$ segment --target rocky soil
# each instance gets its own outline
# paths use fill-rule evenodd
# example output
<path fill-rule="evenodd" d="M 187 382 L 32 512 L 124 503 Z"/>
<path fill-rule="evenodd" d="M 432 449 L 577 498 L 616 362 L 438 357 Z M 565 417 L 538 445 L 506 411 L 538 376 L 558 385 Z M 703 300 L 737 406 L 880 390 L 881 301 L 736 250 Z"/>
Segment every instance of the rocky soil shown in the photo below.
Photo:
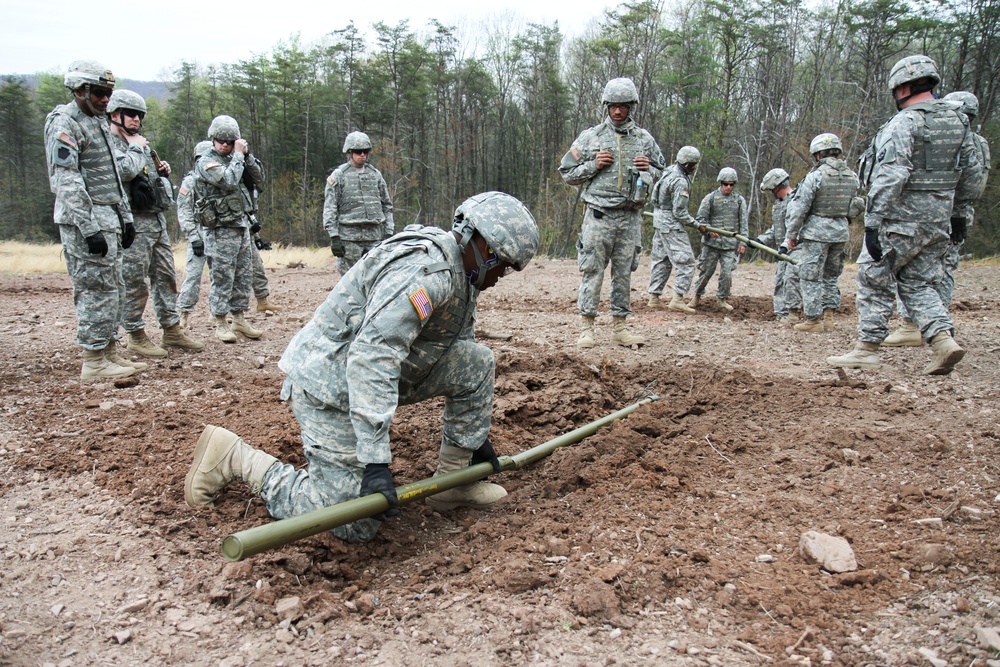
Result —
<path fill-rule="evenodd" d="M 500 454 L 513 455 L 654 394 L 659 400 L 529 468 L 496 476 L 511 494 L 489 511 L 434 512 L 422 501 L 407 506 L 367 545 L 347 545 L 324 533 L 238 563 L 227 563 L 218 550 L 225 535 L 270 521 L 246 485 L 232 484 L 214 508 L 189 509 L 181 491 L 196 439 L 206 423 L 224 426 L 284 460 L 302 463 L 299 429 L 278 395 L 282 379 L 276 359 L 336 282 L 335 270 L 281 268 L 270 271 L 273 298 L 287 307 L 280 314 L 250 318 L 267 332 L 261 340 L 225 345 L 214 339 L 203 302 L 191 330 L 208 345 L 202 353 L 174 352 L 128 382 L 81 384 L 71 287 L 65 274 L 0 277 L 0 665 L 178 664 L 234 667 L 250 665 L 838 665 L 999 665 L 998 512 L 1000 508 L 1000 289 L 993 266 L 962 266 L 953 311 L 967 357 L 951 377 L 921 376 L 929 349 L 888 349 L 878 371 L 835 372 L 823 360 L 854 345 L 853 271 L 843 276 L 844 303 L 833 334 L 799 334 L 770 319 L 771 265 L 742 265 L 736 273 L 732 314 L 707 305 L 694 317 L 647 309 L 648 259 L 634 276 L 632 327 L 649 341 L 638 350 L 610 347 L 610 317 L 598 319 L 598 347 L 577 350 L 576 262 L 539 260 L 481 297 L 479 335 L 498 358 L 493 440 Z M 392 426 L 395 480 L 400 484 L 429 477 L 435 465 L 441 402 L 401 408 Z M 808 530 L 847 540 L 859 569 L 835 573 L 805 559 L 798 544 Z"/>

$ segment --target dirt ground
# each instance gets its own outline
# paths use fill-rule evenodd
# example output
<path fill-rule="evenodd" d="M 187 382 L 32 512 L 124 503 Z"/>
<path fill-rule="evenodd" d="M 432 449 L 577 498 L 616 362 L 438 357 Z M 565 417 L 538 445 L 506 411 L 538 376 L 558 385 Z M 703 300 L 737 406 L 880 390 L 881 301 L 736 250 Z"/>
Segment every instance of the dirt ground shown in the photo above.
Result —
<path fill-rule="evenodd" d="M 495 477 L 511 494 L 489 511 L 434 512 L 422 501 L 407 506 L 367 545 L 347 545 L 324 533 L 238 563 L 226 563 L 219 550 L 225 535 L 270 521 L 245 484 L 232 484 L 214 508 L 189 509 L 181 491 L 196 439 L 206 424 L 222 425 L 284 460 L 302 463 L 298 426 L 279 396 L 278 357 L 337 280 L 334 269 L 271 269 L 272 297 L 287 308 L 276 315 L 251 314 L 264 338 L 227 345 L 214 339 L 204 300 L 192 321 L 192 334 L 208 343 L 202 353 L 174 351 L 129 382 L 81 384 L 71 288 L 66 275 L 0 276 L 0 664 L 7 665 L 511 665 L 1000 665 L 989 632 L 1000 625 L 998 578 L 1000 305 L 995 267 L 962 266 L 953 310 L 966 358 L 949 378 L 921 376 L 929 348 L 886 349 L 881 370 L 838 373 L 823 360 L 854 345 L 856 318 L 852 268 L 842 278 L 844 302 L 833 334 L 799 334 L 771 319 L 772 265 L 743 265 L 736 272 L 732 314 L 707 306 L 695 316 L 649 310 L 646 305 L 647 258 L 633 278 L 633 329 L 649 339 L 641 349 L 612 348 L 606 304 L 598 321 L 598 347 L 577 350 L 576 262 L 540 260 L 481 296 L 478 331 L 498 360 L 492 437 L 500 455 L 513 455 L 654 394 L 660 399 L 533 466 Z M 431 476 L 439 442 L 441 402 L 401 408 L 392 426 L 397 485 Z M 860 569 L 837 575 L 804 560 L 799 537 L 810 529 L 849 540 Z"/>

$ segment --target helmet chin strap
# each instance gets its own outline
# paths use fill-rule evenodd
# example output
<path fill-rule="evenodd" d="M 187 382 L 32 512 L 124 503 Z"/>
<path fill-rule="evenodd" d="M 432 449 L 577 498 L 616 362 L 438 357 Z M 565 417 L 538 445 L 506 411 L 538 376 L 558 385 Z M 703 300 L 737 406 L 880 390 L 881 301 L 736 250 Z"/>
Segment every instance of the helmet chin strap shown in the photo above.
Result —
<path fill-rule="evenodd" d="M 96 109 L 91 101 L 91 84 L 84 84 L 85 93 L 82 99 L 83 99 L 87 109 L 92 116 L 99 117 L 103 116 L 106 114 Z M 74 96 L 78 95 L 74 90 Z"/>
<path fill-rule="evenodd" d="M 140 128 L 133 129 L 127 128 L 121 120 L 122 115 L 120 111 L 118 111 L 119 119 L 118 121 L 114 120 L 112 114 L 108 114 L 109 122 L 121 128 L 128 134 L 133 136 L 138 134 Z"/>
<path fill-rule="evenodd" d="M 477 289 L 481 289 L 486 279 L 487 268 L 483 257 L 477 244 L 474 243 L 471 245 L 477 266 L 474 270 L 466 272 L 466 276 L 470 283 L 474 285 Z M 475 229 L 468 221 L 464 221 L 455 231 L 461 233 L 461 238 L 458 243 L 460 249 L 464 253 L 470 242 L 475 231 Z"/>

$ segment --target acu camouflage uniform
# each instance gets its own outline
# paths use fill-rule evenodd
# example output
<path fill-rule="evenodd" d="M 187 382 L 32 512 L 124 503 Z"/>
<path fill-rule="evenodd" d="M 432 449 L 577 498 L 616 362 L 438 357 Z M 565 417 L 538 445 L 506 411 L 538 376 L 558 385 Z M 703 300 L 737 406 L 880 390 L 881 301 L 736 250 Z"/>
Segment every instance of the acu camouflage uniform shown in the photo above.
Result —
<path fill-rule="evenodd" d="M 373 246 L 394 233 L 393 205 L 388 193 L 387 185 L 380 171 L 366 162 L 361 169 L 355 168 L 350 161 L 332 171 L 327 180 L 324 203 L 323 224 L 329 236 L 339 236 L 345 245 L 345 256 L 336 258 L 338 271 L 343 275 Z"/>
<path fill-rule="evenodd" d="M 149 148 L 130 143 L 120 135 L 113 135 L 116 149 L 115 157 L 123 182 L 128 183 L 144 174 L 157 193 L 156 202 L 147 210 L 140 210 L 130 201 L 136 233 L 135 242 L 123 253 L 124 294 L 121 321 L 122 327 L 129 333 L 145 329 L 143 314 L 149 295 L 152 290 L 154 315 L 163 330 L 178 323 L 177 302 L 178 295 L 173 253 L 164 212 L 172 203 L 172 187 L 168 181 L 157 183 L 159 177 Z"/>
<path fill-rule="evenodd" d="M 893 310 L 895 291 L 926 341 L 941 333 L 953 334 L 954 328 L 938 286 L 944 278 L 944 258 L 950 244 L 950 220 L 954 211 L 964 210 L 977 196 L 982 172 L 966 117 L 947 101 L 931 100 L 914 104 L 899 111 L 878 133 L 863 161 L 862 175 L 870 185 L 865 225 L 867 229 L 877 229 L 883 253 L 882 260 L 874 261 L 866 247 L 859 258 L 857 305 L 859 313 L 858 335 L 861 342 L 880 344 L 888 335 L 887 324 Z"/>
<path fill-rule="evenodd" d="M 824 157 L 806 176 L 790 196 L 787 205 L 785 222 L 786 226 L 784 245 L 789 246 L 789 239 L 796 239 L 799 283 L 804 317 L 811 320 L 819 319 L 827 309 L 839 309 L 841 297 L 838 280 L 845 263 L 845 248 L 850 234 L 848 217 L 854 210 L 861 211 L 861 200 L 855 198 L 859 185 L 858 178 L 842 158 Z"/>
<path fill-rule="evenodd" d="M 74 300 L 78 322 L 77 343 L 86 350 L 97 351 L 104 349 L 115 340 L 123 292 L 121 235 L 124 224 L 132 223 L 132 217 L 113 155 L 112 138 L 106 118 L 87 116 L 74 101 L 55 108 L 45 119 L 44 132 L 50 188 L 55 195 L 54 222 L 58 225 L 69 276 L 74 286 Z M 105 256 L 90 253 L 85 238 L 100 232 L 107 242 L 108 250 Z"/>
<path fill-rule="evenodd" d="M 690 178 L 682 166 L 674 164 L 667 168 L 662 177 L 652 189 L 654 234 L 651 256 L 650 282 L 648 292 L 655 295 L 661 295 L 674 267 L 677 271 L 674 286 L 675 293 L 683 298 L 690 289 L 695 269 L 695 259 L 688 234 L 687 227 L 697 227 L 697 222 L 689 213 Z"/>
<path fill-rule="evenodd" d="M 358 497 L 366 463 L 391 463 L 389 431 L 397 405 L 414 403 L 438 396 L 445 397 L 442 444 L 474 451 L 484 442 L 490 430 L 494 387 L 494 356 L 490 349 L 474 341 L 475 308 L 479 292 L 466 278 L 461 250 L 452 232 L 412 224 L 399 234 L 373 248 L 345 274 L 311 320 L 291 341 L 278 365 L 287 375 L 282 391 L 301 427 L 308 470 L 275 463 L 265 475 L 262 496 L 275 519 L 293 516 Z M 368 518 L 332 531 L 349 542 L 372 539 L 380 522 Z"/>
<path fill-rule="evenodd" d="M 252 255 L 249 228 L 251 224 L 249 217 L 254 208 L 251 194 L 244 180 L 244 171 L 258 189 L 264 184 L 263 165 L 251 154 L 246 155 L 234 149 L 229 155 L 222 155 L 213 149 L 195 164 L 195 208 L 196 220 L 204 229 L 205 253 L 209 258 L 211 285 L 209 300 L 210 313 L 215 317 L 248 310 L 252 276 Z"/>
<path fill-rule="evenodd" d="M 177 214 L 179 226 L 182 233 L 188 241 L 186 254 L 185 275 L 177 301 L 177 310 L 185 312 L 192 312 L 199 299 L 201 279 L 208 257 L 207 253 L 203 253 L 200 257 L 195 255 L 192 244 L 197 241 L 204 243 L 203 231 L 195 218 L 195 178 L 193 169 L 182 179 L 177 196 Z"/>
<path fill-rule="evenodd" d="M 798 266 L 785 261 L 777 261 L 774 282 L 773 310 L 777 318 L 788 317 L 790 310 L 802 308 L 802 298 L 799 285 Z M 772 226 L 757 238 L 759 242 L 776 249 L 781 245 L 786 236 L 786 210 L 788 199 L 795 195 L 793 190 L 782 199 L 775 199 L 772 209 Z M 789 255 L 801 261 L 798 251 L 790 251 Z"/>
<path fill-rule="evenodd" d="M 603 122 L 581 133 L 561 162 L 559 171 L 566 184 L 583 186 L 582 199 L 587 205 L 577 246 L 578 266 L 583 275 L 578 297 L 578 309 L 582 316 L 597 317 L 605 268 L 611 263 L 611 280 L 610 309 L 613 316 L 625 317 L 631 313 L 630 300 L 631 273 L 638 265 L 638 256 L 641 249 L 641 211 L 651 191 L 652 185 L 664 170 L 665 160 L 653 137 L 630 118 L 617 126 L 607 116 Z M 615 162 L 603 169 L 597 169 L 596 153 L 607 150 L 613 154 Z M 643 173 L 634 167 L 632 159 L 641 155 L 649 157 L 650 169 Z"/>
<path fill-rule="evenodd" d="M 698 260 L 698 274 L 695 285 L 695 292 L 698 297 L 704 296 L 709 281 L 713 275 L 717 266 L 721 267 L 718 282 L 718 298 L 723 299 L 730 297 L 732 274 L 740 260 L 737 251 L 740 242 L 734 238 L 723 235 L 713 239 L 709 234 L 703 234 L 701 241 L 702 246 Z M 697 216 L 697 224 L 710 226 L 738 233 L 745 237 L 749 234 L 747 205 L 743 196 L 733 191 L 727 197 L 720 188 L 705 196 L 700 204 Z"/>

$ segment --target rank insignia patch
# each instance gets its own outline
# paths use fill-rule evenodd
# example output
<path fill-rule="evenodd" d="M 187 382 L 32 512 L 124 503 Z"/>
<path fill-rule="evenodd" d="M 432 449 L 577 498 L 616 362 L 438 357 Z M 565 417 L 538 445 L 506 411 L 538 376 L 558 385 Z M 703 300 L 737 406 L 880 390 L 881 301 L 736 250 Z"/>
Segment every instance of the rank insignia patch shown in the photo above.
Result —
<path fill-rule="evenodd" d="M 433 313 L 433 306 L 424 288 L 422 287 L 409 296 L 409 298 L 421 321 L 426 319 Z"/>

